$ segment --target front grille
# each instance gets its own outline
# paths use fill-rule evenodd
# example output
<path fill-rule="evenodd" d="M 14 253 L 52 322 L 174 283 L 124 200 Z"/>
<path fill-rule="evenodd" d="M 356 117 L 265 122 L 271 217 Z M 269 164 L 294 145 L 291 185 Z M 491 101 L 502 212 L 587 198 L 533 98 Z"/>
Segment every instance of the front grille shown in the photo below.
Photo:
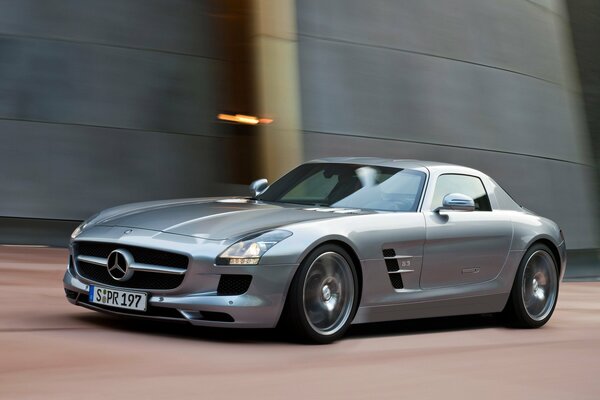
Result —
<path fill-rule="evenodd" d="M 184 279 L 184 275 L 178 275 L 158 273 L 137 271 L 133 275 L 128 281 L 118 281 L 112 278 L 105 267 L 79 261 L 77 269 L 80 275 L 92 281 L 117 287 L 126 288 L 162 290 L 166 290 L 173 289 L 179 286 Z"/>
<path fill-rule="evenodd" d="M 118 281 L 112 278 L 105 267 L 77 260 L 76 264 L 78 273 L 83 277 L 92 281 L 117 287 L 154 290 L 167 290 L 177 288 L 182 282 L 185 275 L 167 274 L 159 272 L 150 272 L 136 271 L 128 281 Z M 109 243 L 87 242 L 76 242 L 74 246 L 75 259 L 80 255 L 107 258 L 114 249 L 122 249 L 130 252 L 136 263 L 187 269 L 188 265 L 188 258 L 181 254 L 139 247 Z"/>
<path fill-rule="evenodd" d="M 221 275 L 217 291 L 217 295 L 240 295 L 246 292 L 250 285 L 253 276 L 247 275 Z"/>
<path fill-rule="evenodd" d="M 76 255 L 84 255 L 104 258 L 108 258 L 109 254 L 116 249 L 121 249 L 129 251 L 137 263 L 163 266 L 187 269 L 188 261 L 188 257 L 184 255 L 165 251 L 157 250 L 134 246 L 123 245 L 111 243 L 89 242 L 75 242 L 75 251 Z"/>

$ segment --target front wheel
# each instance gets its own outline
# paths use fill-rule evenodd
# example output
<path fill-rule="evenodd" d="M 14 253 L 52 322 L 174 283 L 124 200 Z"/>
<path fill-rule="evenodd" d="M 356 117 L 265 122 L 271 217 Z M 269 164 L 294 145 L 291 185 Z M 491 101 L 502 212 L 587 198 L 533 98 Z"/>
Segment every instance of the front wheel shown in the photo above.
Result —
<path fill-rule="evenodd" d="M 289 330 L 302 340 L 324 344 L 332 342 L 343 336 L 349 327 L 357 307 L 358 289 L 357 276 L 352 260 L 346 251 L 337 245 L 329 244 L 315 249 L 300 265 L 289 290 L 285 317 Z"/>
<path fill-rule="evenodd" d="M 511 323 L 517 327 L 530 328 L 537 328 L 543 326 L 550 318 L 555 308 L 558 294 L 559 279 L 557 262 L 549 248 L 544 245 L 538 244 L 531 247 L 525 254 L 519 266 L 508 303 L 505 311 Z"/>

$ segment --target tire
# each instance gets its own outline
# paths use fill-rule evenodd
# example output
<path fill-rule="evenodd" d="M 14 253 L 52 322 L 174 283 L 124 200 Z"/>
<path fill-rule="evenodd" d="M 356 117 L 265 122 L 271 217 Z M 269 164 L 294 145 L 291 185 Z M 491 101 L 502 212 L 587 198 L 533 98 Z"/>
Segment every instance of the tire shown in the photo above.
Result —
<path fill-rule="evenodd" d="M 358 282 L 355 267 L 350 256 L 342 247 L 332 244 L 325 244 L 312 251 L 301 263 L 291 284 L 287 299 L 283 317 L 286 330 L 296 339 L 302 342 L 325 344 L 331 343 L 343 336 L 349 327 L 358 306 Z"/>
<path fill-rule="evenodd" d="M 528 249 L 520 263 L 506 308 L 504 312 L 510 325 L 521 328 L 538 328 L 544 325 L 551 317 L 554 311 L 558 295 L 559 281 L 559 276 L 557 260 L 547 246 L 540 244 L 536 244 Z"/>

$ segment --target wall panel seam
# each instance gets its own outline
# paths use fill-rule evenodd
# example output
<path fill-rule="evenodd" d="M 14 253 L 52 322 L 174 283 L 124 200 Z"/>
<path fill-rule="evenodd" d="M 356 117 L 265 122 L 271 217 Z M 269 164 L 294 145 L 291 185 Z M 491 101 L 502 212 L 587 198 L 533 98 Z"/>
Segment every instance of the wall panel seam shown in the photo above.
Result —
<path fill-rule="evenodd" d="M 299 33 L 298 36 L 310 39 L 337 43 L 367 47 L 404 53 L 429 57 L 447 60 L 472 65 L 497 70 L 514 74 L 530 78 L 565 88 L 566 87 L 559 82 L 511 69 L 496 66 L 472 61 L 454 58 L 437 54 L 430 53 L 413 50 L 399 48 L 388 46 L 365 43 L 334 38 L 326 38 L 303 33 Z"/>
<path fill-rule="evenodd" d="M 221 58 L 189 53 L 173 51 L 148 47 L 137 47 L 124 45 L 120 45 L 101 42 L 68 39 L 57 37 L 15 34 L 0 32 L 0 38 L 17 38 L 34 41 L 34 40 L 58 42 L 79 45 L 86 45 L 111 48 L 158 53 L 181 56 L 218 61 L 228 61 Z"/>
<path fill-rule="evenodd" d="M 69 122 L 51 121 L 28 119 L 24 119 L 5 117 L 0 117 L 0 121 L 12 121 L 26 123 L 39 124 L 60 125 L 84 127 L 113 130 L 119 130 L 137 132 L 144 132 L 165 134 L 174 135 L 179 135 L 195 137 L 218 138 L 222 138 L 222 135 L 213 134 L 195 133 L 171 131 L 158 130 L 130 127 L 122 127 L 106 125 L 100 125 Z"/>
<path fill-rule="evenodd" d="M 319 134 L 348 137 L 349 138 L 356 138 L 391 141 L 416 144 L 456 148 L 469 150 L 473 150 L 496 153 L 519 156 L 534 158 L 583 166 L 592 168 L 593 165 L 562 159 L 531 154 L 492 149 L 465 146 L 449 144 L 421 141 L 406 139 L 401 139 L 355 134 L 347 134 L 341 133 L 310 130 L 303 130 L 304 135 L 308 133 Z"/>

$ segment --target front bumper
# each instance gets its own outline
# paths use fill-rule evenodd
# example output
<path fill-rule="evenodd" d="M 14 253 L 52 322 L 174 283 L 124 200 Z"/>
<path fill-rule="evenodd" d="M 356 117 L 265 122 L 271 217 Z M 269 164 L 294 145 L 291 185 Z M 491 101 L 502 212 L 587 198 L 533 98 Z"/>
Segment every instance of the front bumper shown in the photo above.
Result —
<path fill-rule="evenodd" d="M 105 287 L 112 286 L 85 281 L 68 270 L 65 273 L 63 281 L 68 301 L 74 304 L 95 310 L 117 315 L 122 315 L 157 320 L 183 321 L 200 326 L 255 328 L 271 328 L 277 326 L 285 301 L 288 286 L 295 270 L 294 266 L 269 266 L 259 274 L 255 274 L 247 292 L 241 295 L 229 296 L 216 295 L 216 290 L 212 292 L 189 293 L 176 295 L 158 294 L 148 291 L 148 311 L 143 313 L 93 304 L 88 301 L 89 291 L 89 284 Z M 263 277 L 263 274 L 269 274 L 268 278 Z M 114 287 L 114 289 L 127 290 L 127 289 Z M 139 292 L 144 290 L 134 289 Z"/>
<path fill-rule="evenodd" d="M 563 282 L 562 281 L 564 277 L 566 271 L 567 261 L 567 253 L 566 244 L 564 240 L 559 244 L 558 249 L 560 257 L 560 268 L 559 281 Z"/>
<path fill-rule="evenodd" d="M 173 251 L 187 255 L 190 261 L 182 282 L 178 287 L 166 290 L 143 289 L 97 282 L 79 273 L 74 256 L 74 249 L 71 245 L 69 265 L 63 279 L 64 288 L 69 302 L 76 305 L 112 314 L 158 320 L 187 322 L 195 325 L 220 327 L 271 328 L 276 326 L 284 306 L 288 289 L 298 265 L 294 264 L 261 265 L 253 266 L 214 266 L 214 258 L 227 246 L 221 243 L 135 229 L 133 233 L 122 235 L 123 228 L 103 228 L 93 230 L 75 241 L 98 241 L 120 245 L 142 246 L 146 248 Z M 146 312 L 133 311 L 90 303 L 88 299 L 90 285 L 115 289 L 146 292 L 148 296 L 148 308 Z M 220 279 L 226 275 L 242 275 L 252 277 L 245 293 L 236 295 L 225 295 L 218 291 Z"/>

